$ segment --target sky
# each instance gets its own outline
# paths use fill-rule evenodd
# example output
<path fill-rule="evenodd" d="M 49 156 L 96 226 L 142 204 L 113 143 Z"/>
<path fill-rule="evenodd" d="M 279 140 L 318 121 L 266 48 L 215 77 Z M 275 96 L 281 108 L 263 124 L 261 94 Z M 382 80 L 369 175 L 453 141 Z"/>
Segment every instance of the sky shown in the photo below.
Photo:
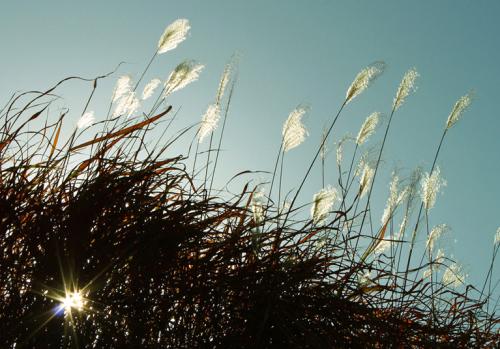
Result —
<path fill-rule="evenodd" d="M 238 172 L 246 170 L 271 171 L 280 142 L 281 128 L 290 111 L 300 104 L 310 105 L 310 112 L 304 120 L 310 135 L 303 144 L 286 155 L 284 188 L 296 188 L 320 140 L 322 130 L 342 103 L 346 90 L 358 72 L 372 62 L 382 60 L 387 64 L 385 73 L 368 89 L 347 106 L 335 128 L 329 147 L 347 133 L 355 136 L 365 118 L 373 111 L 389 114 L 396 90 L 405 72 L 414 66 L 420 74 L 416 89 L 395 115 L 383 156 L 383 169 L 378 176 L 373 196 L 374 217 L 381 215 L 387 196 L 391 170 L 398 168 L 406 177 L 416 165 L 429 170 L 438 141 L 451 108 L 457 99 L 472 89 L 475 95 L 474 104 L 447 136 L 438 163 L 447 184 L 431 212 L 430 225 L 446 223 L 452 230 L 446 249 L 464 266 L 472 283 L 480 286 L 490 262 L 494 232 L 500 224 L 499 199 L 500 147 L 498 105 L 500 48 L 498 44 L 500 3 L 496 1 L 441 0 L 413 1 L 390 0 L 382 1 L 271 1 L 191 1 L 35 1 L 18 0 L 3 3 L 0 8 L 0 41 L 3 49 L 0 58 L 0 104 L 4 104 L 14 91 L 48 88 L 64 77 L 75 75 L 92 78 L 111 71 L 121 62 L 125 62 L 114 76 L 102 82 L 90 106 L 99 120 L 104 117 L 116 77 L 122 74 L 140 75 L 155 48 L 159 37 L 167 25 L 178 18 L 188 18 L 191 24 L 190 37 L 176 49 L 157 58 L 146 76 L 146 81 L 154 77 L 165 79 L 173 68 L 184 59 L 195 59 L 206 66 L 198 81 L 173 95 L 168 102 L 181 111 L 172 128 L 177 130 L 198 121 L 215 96 L 219 78 L 227 62 L 234 53 L 239 55 L 238 78 L 224 139 L 222 157 L 217 179 L 221 185 Z M 67 128 L 74 127 L 89 91 L 89 85 L 74 82 L 61 90 L 62 101 L 70 107 Z M 319 169 L 316 166 L 299 199 L 306 202 L 321 187 Z M 327 182 L 334 185 L 337 177 L 334 151 L 326 161 Z M 370 142 L 370 147 L 380 144 L 382 132 L 381 128 Z M 500 279 L 500 266 L 497 262 L 493 280 Z M 173 148 L 170 155 L 183 150 Z M 254 181 L 266 179 L 255 175 Z"/>

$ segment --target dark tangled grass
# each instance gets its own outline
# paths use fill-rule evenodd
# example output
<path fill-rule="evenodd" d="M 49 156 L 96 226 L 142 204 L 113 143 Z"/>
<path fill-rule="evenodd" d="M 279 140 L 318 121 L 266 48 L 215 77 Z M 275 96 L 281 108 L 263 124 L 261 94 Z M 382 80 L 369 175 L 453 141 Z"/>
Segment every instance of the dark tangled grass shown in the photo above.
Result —
<path fill-rule="evenodd" d="M 340 236 L 319 248 L 319 236 L 332 233 L 340 220 L 349 220 L 349 208 L 337 212 L 332 220 L 319 228 L 309 221 L 294 221 L 293 213 L 281 224 L 275 225 L 277 211 L 270 205 L 266 207 L 264 223 L 254 222 L 250 206 L 254 188 L 244 185 L 238 195 L 212 197 L 207 191 L 204 181 L 191 176 L 184 157 L 168 157 L 168 145 L 148 150 L 143 137 L 171 116 L 170 107 L 155 116 L 131 124 L 117 123 L 82 144 L 74 134 L 64 146 L 58 143 L 64 116 L 31 132 L 26 127 L 46 115 L 55 89 L 44 92 L 33 92 L 14 97 L 3 110 L 0 146 L 0 347 L 62 348 L 66 347 L 99 348 L 236 348 L 441 347 L 494 347 L 498 342 L 498 317 L 483 311 L 484 301 L 471 298 L 468 288 L 458 291 L 413 276 L 424 266 L 397 275 L 398 282 L 393 282 L 390 256 L 383 265 L 348 255 L 348 245 L 361 235 Z M 64 315 L 57 307 L 66 290 L 80 289 L 86 301 L 83 311 L 71 311 Z M 359 283 L 359 276 L 368 271 L 375 275 L 370 283 Z M 89 150 L 76 163 L 69 160 L 82 150 Z M 441 306 L 430 307 L 439 300 Z"/>

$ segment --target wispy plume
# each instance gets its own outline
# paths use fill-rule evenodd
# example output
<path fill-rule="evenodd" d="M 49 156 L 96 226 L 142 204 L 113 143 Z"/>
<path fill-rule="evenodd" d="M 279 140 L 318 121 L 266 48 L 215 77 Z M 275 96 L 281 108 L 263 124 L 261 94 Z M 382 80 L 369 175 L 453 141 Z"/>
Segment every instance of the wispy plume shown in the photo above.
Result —
<path fill-rule="evenodd" d="M 264 192 L 261 190 L 259 190 L 254 192 L 252 198 L 250 206 L 254 221 L 257 225 L 262 223 L 264 220 L 264 206 L 266 202 Z"/>
<path fill-rule="evenodd" d="M 154 93 L 157 87 L 160 85 L 161 81 L 160 79 L 154 78 L 156 79 L 152 79 L 144 88 L 142 95 L 142 99 L 145 100 L 146 100 L 151 97 Z"/>
<path fill-rule="evenodd" d="M 77 122 L 77 126 L 80 130 L 81 129 L 91 126 L 94 123 L 95 119 L 93 110 L 88 112 L 84 113 L 79 119 Z"/>
<path fill-rule="evenodd" d="M 165 91 L 164 95 L 166 96 L 170 94 L 183 88 L 189 84 L 197 80 L 200 74 L 204 67 L 204 65 L 197 64 L 194 60 L 186 60 L 179 64 L 169 76 L 165 84 Z"/>
<path fill-rule="evenodd" d="M 499 245 L 500 243 L 500 227 L 499 227 L 496 232 L 495 236 L 494 237 L 494 245 Z"/>
<path fill-rule="evenodd" d="M 352 140 L 352 136 L 349 134 L 345 134 L 336 144 L 336 161 L 338 166 L 342 166 L 341 165 L 343 157 L 343 147 L 345 142 L 349 140 Z"/>
<path fill-rule="evenodd" d="M 233 73 L 235 63 L 235 59 L 233 58 L 225 67 L 222 75 L 219 84 L 216 97 L 216 104 L 220 104 L 221 101 L 228 83 L 230 82 L 232 71 Z"/>
<path fill-rule="evenodd" d="M 132 80 L 130 76 L 129 75 L 125 75 L 123 76 L 122 76 L 118 79 L 114 89 L 112 101 L 115 102 L 131 92 L 131 84 Z"/>
<path fill-rule="evenodd" d="M 166 28 L 164 32 L 160 38 L 158 43 L 157 50 L 158 54 L 161 54 L 176 48 L 179 44 L 185 40 L 187 35 L 190 28 L 189 21 L 186 19 L 178 19 L 173 22 Z"/>
<path fill-rule="evenodd" d="M 283 142 L 283 151 L 286 152 L 300 145 L 305 139 L 308 134 L 307 130 L 303 124 L 301 119 L 307 112 L 308 108 L 300 106 L 293 110 L 289 115 L 283 126 L 282 130 Z"/>
<path fill-rule="evenodd" d="M 453 287 L 459 287 L 460 285 L 465 283 L 465 280 L 467 276 L 463 271 L 462 267 L 458 264 L 454 263 L 449 266 L 448 266 L 443 275 L 442 280 L 445 285 Z"/>
<path fill-rule="evenodd" d="M 358 73 L 354 80 L 351 84 L 347 91 L 346 96 L 346 103 L 349 103 L 353 99 L 360 94 L 369 86 L 372 81 L 382 74 L 385 68 L 385 62 L 375 62 L 362 70 Z"/>
<path fill-rule="evenodd" d="M 322 189 L 314 195 L 313 200 L 313 205 L 311 209 L 311 216 L 314 224 L 320 224 L 326 219 L 338 196 L 338 191 L 334 188 L 330 186 Z"/>
<path fill-rule="evenodd" d="M 400 183 L 399 176 L 393 175 L 390 185 L 390 191 L 388 199 L 381 220 L 381 225 L 385 225 L 388 220 L 393 216 L 394 212 L 398 206 L 408 193 L 408 189 L 406 188 L 399 192 L 399 185 Z"/>
<path fill-rule="evenodd" d="M 367 192 L 375 172 L 373 168 L 371 167 L 366 163 L 365 162 L 363 169 L 360 180 L 360 186 L 359 190 L 360 194 L 360 198 L 362 198 Z"/>
<path fill-rule="evenodd" d="M 435 245 L 437 241 L 441 236 L 443 233 L 449 230 L 449 227 L 445 224 L 439 224 L 432 229 L 427 239 L 426 246 L 432 254 L 434 250 Z"/>
<path fill-rule="evenodd" d="M 419 75 L 415 68 L 411 68 L 413 69 L 408 70 L 404 76 L 400 84 L 397 92 L 395 97 L 393 106 L 396 111 L 404 102 L 407 96 L 412 92 L 416 90 L 415 82 Z"/>
<path fill-rule="evenodd" d="M 199 143 L 202 143 L 205 138 L 209 135 L 217 128 L 220 117 L 220 106 L 216 104 L 212 104 L 208 106 L 207 110 L 202 118 L 202 119 L 199 131 L 198 140 Z"/>
<path fill-rule="evenodd" d="M 122 97 L 117 105 L 113 114 L 114 118 L 115 117 L 123 115 L 127 115 L 127 117 L 129 117 L 138 110 L 140 106 L 140 102 L 138 98 L 136 96 L 135 92 L 130 91 L 127 95 Z"/>
<path fill-rule="evenodd" d="M 438 194 L 441 187 L 446 185 L 446 181 L 440 177 L 440 170 L 437 166 L 430 176 L 427 172 L 423 175 L 421 183 L 421 196 L 425 209 L 430 210 L 434 206 L 436 199 L 437 194 Z"/>
<path fill-rule="evenodd" d="M 449 129 L 459 120 L 461 116 L 469 107 L 472 102 L 472 96 L 473 96 L 472 92 L 469 93 L 459 98 L 452 109 L 449 116 L 448 117 L 446 125 L 446 128 Z"/>
<path fill-rule="evenodd" d="M 375 112 L 373 113 L 367 117 L 359 131 L 356 140 L 357 145 L 359 146 L 366 142 L 368 138 L 372 135 L 376 128 L 379 121 L 380 116 L 380 112 Z"/>

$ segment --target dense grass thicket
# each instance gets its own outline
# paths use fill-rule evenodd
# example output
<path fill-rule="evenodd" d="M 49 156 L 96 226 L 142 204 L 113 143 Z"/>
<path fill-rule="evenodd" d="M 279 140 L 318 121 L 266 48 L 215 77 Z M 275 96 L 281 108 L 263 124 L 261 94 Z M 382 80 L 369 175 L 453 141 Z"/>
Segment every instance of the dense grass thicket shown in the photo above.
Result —
<path fill-rule="evenodd" d="M 381 61 L 370 65 L 356 75 L 337 114 L 330 121 L 315 153 L 304 162 L 304 177 L 295 189 L 282 188 L 285 155 L 301 144 L 308 134 L 301 120 L 309 109 L 301 105 L 291 112 L 283 127 L 281 146 L 265 183 L 242 185 L 237 195 L 215 187 L 221 146 L 235 82 L 236 63 L 233 58 L 224 71 L 213 101 L 200 123 L 179 131 L 170 127 L 175 117 L 167 97 L 196 80 L 204 67 L 191 60 L 180 63 L 165 82 L 156 79 L 140 85 L 153 60 L 181 44 L 190 28 L 188 20 L 178 20 L 166 29 L 149 64 L 135 84 L 128 75 L 119 78 L 106 116 L 92 113 L 94 97 L 102 80 L 114 78 L 114 74 L 88 79 L 73 76 L 44 91 L 15 93 L 0 111 L 0 348 L 63 348 L 248 348 L 441 347 L 445 348 L 494 347 L 500 342 L 499 321 L 493 294 L 495 282 L 493 267 L 500 243 L 500 234 L 495 238 L 491 266 L 482 286 L 469 285 L 461 266 L 440 248 L 439 239 L 447 231 L 445 226 L 429 227 L 428 219 L 442 181 L 437 163 L 445 138 L 472 101 L 469 93 L 457 101 L 444 125 L 431 169 L 416 170 L 408 179 L 394 174 L 382 221 L 372 215 L 371 195 L 376 179 L 392 119 L 411 92 L 419 74 L 412 68 L 404 76 L 385 124 L 380 126 L 380 114 L 371 113 L 354 139 L 337 140 L 337 173 L 331 178 L 324 178 L 324 165 L 331 134 L 344 109 L 349 107 L 385 68 Z M 61 132 L 69 123 L 69 109 L 51 108 L 68 82 L 80 82 L 85 106 L 71 134 Z M 299 194 L 313 171 L 323 172 L 323 189 L 312 196 L 311 202 L 298 203 Z M 183 155 L 172 157 L 169 149 L 181 139 L 193 140 Z M 366 143 L 378 127 L 382 145 L 367 153 Z M 343 153 L 343 144 L 353 144 L 352 153 Z M 151 97 L 153 102 L 147 110 L 140 105 Z M 416 236 L 425 237 L 425 246 L 418 246 Z M 234 174 L 239 179 L 252 173 Z"/>

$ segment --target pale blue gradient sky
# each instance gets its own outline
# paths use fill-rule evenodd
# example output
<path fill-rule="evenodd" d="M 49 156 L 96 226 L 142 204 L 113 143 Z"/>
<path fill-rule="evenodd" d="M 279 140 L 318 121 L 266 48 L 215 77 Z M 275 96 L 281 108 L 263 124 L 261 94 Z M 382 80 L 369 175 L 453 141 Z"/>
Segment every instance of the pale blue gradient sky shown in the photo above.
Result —
<path fill-rule="evenodd" d="M 355 135 L 366 116 L 373 111 L 389 112 L 395 91 L 405 71 L 414 66 L 421 74 L 417 90 L 396 114 L 384 155 L 384 171 L 380 173 L 374 193 L 375 221 L 385 206 L 390 171 L 397 166 L 406 174 L 418 164 L 428 169 L 447 116 L 456 99 L 472 88 L 476 91 L 476 98 L 471 109 L 449 134 L 438 163 L 448 184 L 431 213 L 430 224 L 447 223 L 454 229 L 448 249 L 468 270 L 471 282 L 478 284 L 485 274 L 490 257 L 494 232 L 499 224 L 500 123 L 498 101 L 500 49 L 498 45 L 500 1 L 367 1 L 83 1 L 17 1 L 4 2 L 0 6 L 0 41 L 3 49 L 0 58 L 0 102 L 4 103 L 14 90 L 42 89 L 69 75 L 94 76 L 110 71 L 121 61 L 127 61 L 119 73 L 139 74 L 152 53 L 165 26 L 177 18 L 188 17 L 192 26 L 190 38 L 175 50 L 159 57 L 147 77 L 165 77 L 181 59 L 194 58 L 207 66 L 199 82 L 172 96 L 170 103 L 182 109 L 174 130 L 197 121 L 213 98 L 224 64 L 234 52 L 240 53 L 239 80 L 231 109 L 219 179 L 221 184 L 240 170 L 271 170 L 279 142 L 282 122 L 297 104 L 308 103 L 312 113 L 304 120 L 311 134 L 304 145 L 287 153 L 285 189 L 297 185 L 319 140 L 323 126 L 342 102 L 347 88 L 358 71 L 375 60 L 385 60 L 388 70 L 373 86 L 348 106 L 334 131 L 335 140 L 347 132 Z M 72 109 L 70 119 L 75 122 L 87 91 L 81 84 L 72 84 L 63 95 Z M 114 79 L 103 83 L 91 107 L 100 119 L 106 110 Z M 306 185 L 301 199 L 306 200 L 321 187 L 317 170 Z M 335 184 L 336 172 L 333 153 L 327 163 L 330 183 Z M 372 140 L 372 146 L 381 140 L 380 131 Z M 498 264 L 494 279 L 500 276 Z"/>

